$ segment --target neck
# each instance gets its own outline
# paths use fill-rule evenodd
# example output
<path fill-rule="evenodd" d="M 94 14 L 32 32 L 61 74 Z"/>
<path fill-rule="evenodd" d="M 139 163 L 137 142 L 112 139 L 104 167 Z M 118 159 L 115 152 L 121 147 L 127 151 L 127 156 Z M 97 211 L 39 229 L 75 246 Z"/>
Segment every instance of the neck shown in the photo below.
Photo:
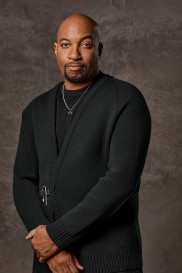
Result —
<path fill-rule="evenodd" d="M 91 83 L 98 74 L 100 72 L 97 72 L 92 78 L 87 81 L 83 82 L 70 82 L 65 78 L 64 77 L 65 84 L 65 88 L 68 90 L 74 90 L 83 88 L 88 85 L 91 84 Z"/>

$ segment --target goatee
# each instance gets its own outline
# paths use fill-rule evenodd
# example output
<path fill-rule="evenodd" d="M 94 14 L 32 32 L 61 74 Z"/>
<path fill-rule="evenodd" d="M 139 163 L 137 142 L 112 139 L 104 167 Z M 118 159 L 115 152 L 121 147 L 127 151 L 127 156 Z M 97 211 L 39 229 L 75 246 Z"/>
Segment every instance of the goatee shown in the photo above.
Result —
<path fill-rule="evenodd" d="M 64 75 L 67 80 L 72 83 L 81 82 L 85 82 L 87 79 L 87 71 L 86 66 L 84 66 L 84 70 L 80 76 L 71 76 L 67 73 L 66 69 L 66 65 L 64 68 Z"/>

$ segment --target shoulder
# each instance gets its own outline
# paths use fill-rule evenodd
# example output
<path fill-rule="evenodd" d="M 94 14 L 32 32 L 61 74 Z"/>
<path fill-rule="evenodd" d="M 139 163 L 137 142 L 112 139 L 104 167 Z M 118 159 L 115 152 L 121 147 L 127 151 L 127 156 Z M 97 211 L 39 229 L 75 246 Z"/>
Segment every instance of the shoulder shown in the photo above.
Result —
<path fill-rule="evenodd" d="M 54 96 L 55 93 L 60 83 L 58 83 L 52 88 L 51 89 L 44 92 L 40 94 L 35 97 L 26 105 L 22 111 L 22 117 L 27 116 L 38 113 L 40 111 L 42 112 L 46 110 L 48 106 L 48 102 L 49 102 L 52 96 Z"/>
<path fill-rule="evenodd" d="M 117 90 L 119 97 L 131 99 L 135 99 L 142 98 L 144 99 L 144 97 L 141 91 L 136 86 L 131 83 L 117 78 L 113 76 L 110 77 L 110 78 L 113 83 L 113 84 Z"/>
<path fill-rule="evenodd" d="M 144 119 L 144 118 L 151 122 L 151 116 L 149 108 L 142 92 L 139 90 L 140 89 L 131 83 L 114 77 L 110 75 L 110 82 L 112 82 L 113 90 L 115 90 L 115 93 L 117 93 L 117 103 L 118 115 L 121 113 L 130 113 L 130 115 Z"/>
<path fill-rule="evenodd" d="M 111 76 L 110 78 L 117 91 L 118 101 L 118 107 L 123 105 L 123 103 L 126 104 L 131 104 L 135 105 L 139 107 L 143 107 L 148 108 L 148 106 L 145 98 L 141 91 L 140 91 L 138 87 L 137 87 L 131 83 L 114 77 L 115 76 Z"/>

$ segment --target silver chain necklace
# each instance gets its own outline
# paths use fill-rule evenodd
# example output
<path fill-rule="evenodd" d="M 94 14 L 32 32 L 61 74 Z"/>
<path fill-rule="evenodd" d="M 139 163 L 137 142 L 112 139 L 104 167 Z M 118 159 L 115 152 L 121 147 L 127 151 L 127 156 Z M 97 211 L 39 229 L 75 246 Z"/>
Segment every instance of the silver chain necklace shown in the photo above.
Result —
<path fill-rule="evenodd" d="M 64 82 L 62 89 L 63 100 L 68 110 L 69 110 L 68 113 L 70 115 L 73 113 L 72 110 L 75 106 L 80 100 L 82 97 L 86 92 L 89 88 L 91 84 L 91 82 L 85 91 L 83 93 L 76 103 L 74 104 L 72 108 L 69 108 L 65 100 L 64 94 L 64 90 L 65 84 Z"/>

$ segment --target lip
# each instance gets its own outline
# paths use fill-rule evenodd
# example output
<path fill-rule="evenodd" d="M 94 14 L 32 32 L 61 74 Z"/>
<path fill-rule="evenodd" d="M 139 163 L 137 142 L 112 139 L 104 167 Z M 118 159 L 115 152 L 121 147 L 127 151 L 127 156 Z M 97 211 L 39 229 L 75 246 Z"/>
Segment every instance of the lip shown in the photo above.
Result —
<path fill-rule="evenodd" d="M 82 69 L 82 65 L 74 64 L 69 64 L 71 65 L 67 65 L 67 66 L 69 70 L 78 70 Z"/>
<path fill-rule="evenodd" d="M 74 65 L 69 65 L 71 66 L 67 66 L 69 70 L 73 70 L 73 71 L 77 70 L 81 70 L 82 68 L 82 66 Z"/>

